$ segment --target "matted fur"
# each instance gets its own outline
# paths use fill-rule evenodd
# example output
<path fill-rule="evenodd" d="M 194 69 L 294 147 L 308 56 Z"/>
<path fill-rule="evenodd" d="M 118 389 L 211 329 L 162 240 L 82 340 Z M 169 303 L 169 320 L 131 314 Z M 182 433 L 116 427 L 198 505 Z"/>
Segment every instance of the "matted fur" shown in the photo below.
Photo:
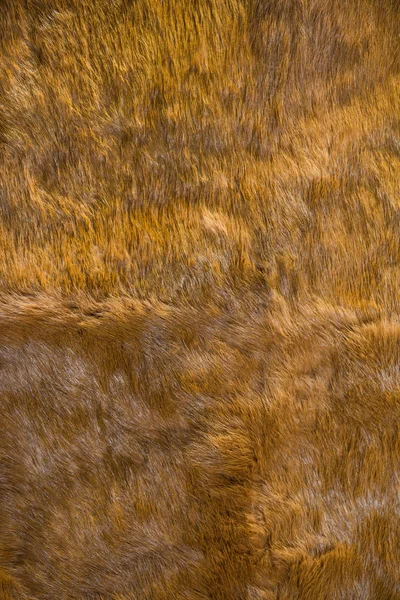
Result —
<path fill-rule="evenodd" d="M 399 178 L 400 4 L 398 0 L 0 0 L 0 600 L 398 600 L 400 596 L 400 237 Z"/>

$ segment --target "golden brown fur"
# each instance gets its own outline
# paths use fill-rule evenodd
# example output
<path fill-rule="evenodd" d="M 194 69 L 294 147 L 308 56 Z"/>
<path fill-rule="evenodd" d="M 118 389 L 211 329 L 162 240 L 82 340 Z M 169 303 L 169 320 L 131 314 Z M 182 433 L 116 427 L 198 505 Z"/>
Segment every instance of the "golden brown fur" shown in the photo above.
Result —
<path fill-rule="evenodd" d="M 0 576 L 0 600 L 396 600 L 400 598 L 400 213 L 399 93 L 400 87 L 399 0 L 0 0 Z"/>

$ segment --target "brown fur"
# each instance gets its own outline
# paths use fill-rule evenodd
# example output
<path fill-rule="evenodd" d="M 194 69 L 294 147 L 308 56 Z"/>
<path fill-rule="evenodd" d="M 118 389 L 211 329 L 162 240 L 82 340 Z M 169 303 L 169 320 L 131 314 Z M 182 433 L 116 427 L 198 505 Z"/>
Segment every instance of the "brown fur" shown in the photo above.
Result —
<path fill-rule="evenodd" d="M 396 600 L 400 598 L 400 209 L 399 180 L 400 2 L 392 0 L 0 0 L 0 600 Z"/>

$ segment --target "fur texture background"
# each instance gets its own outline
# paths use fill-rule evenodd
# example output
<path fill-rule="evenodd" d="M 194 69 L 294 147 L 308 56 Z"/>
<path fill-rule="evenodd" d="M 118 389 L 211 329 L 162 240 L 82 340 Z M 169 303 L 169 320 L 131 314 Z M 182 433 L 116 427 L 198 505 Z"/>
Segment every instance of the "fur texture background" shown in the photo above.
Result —
<path fill-rule="evenodd" d="M 400 209 L 399 180 L 400 2 L 396 0 L 0 0 L 0 600 L 399 600 L 400 594 Z"/>

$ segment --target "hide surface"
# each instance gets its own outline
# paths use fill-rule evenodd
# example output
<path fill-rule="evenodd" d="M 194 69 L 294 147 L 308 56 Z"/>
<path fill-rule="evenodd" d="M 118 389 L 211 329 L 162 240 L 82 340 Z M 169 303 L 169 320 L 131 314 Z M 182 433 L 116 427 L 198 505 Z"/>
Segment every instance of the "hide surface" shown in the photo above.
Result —
<path fill-rule="evenodd" d="M 396 0 L 0 0 L 0 600 L 398 600 L 400 596 L 400 387 L 399 31 L 400 3 Z"/>

